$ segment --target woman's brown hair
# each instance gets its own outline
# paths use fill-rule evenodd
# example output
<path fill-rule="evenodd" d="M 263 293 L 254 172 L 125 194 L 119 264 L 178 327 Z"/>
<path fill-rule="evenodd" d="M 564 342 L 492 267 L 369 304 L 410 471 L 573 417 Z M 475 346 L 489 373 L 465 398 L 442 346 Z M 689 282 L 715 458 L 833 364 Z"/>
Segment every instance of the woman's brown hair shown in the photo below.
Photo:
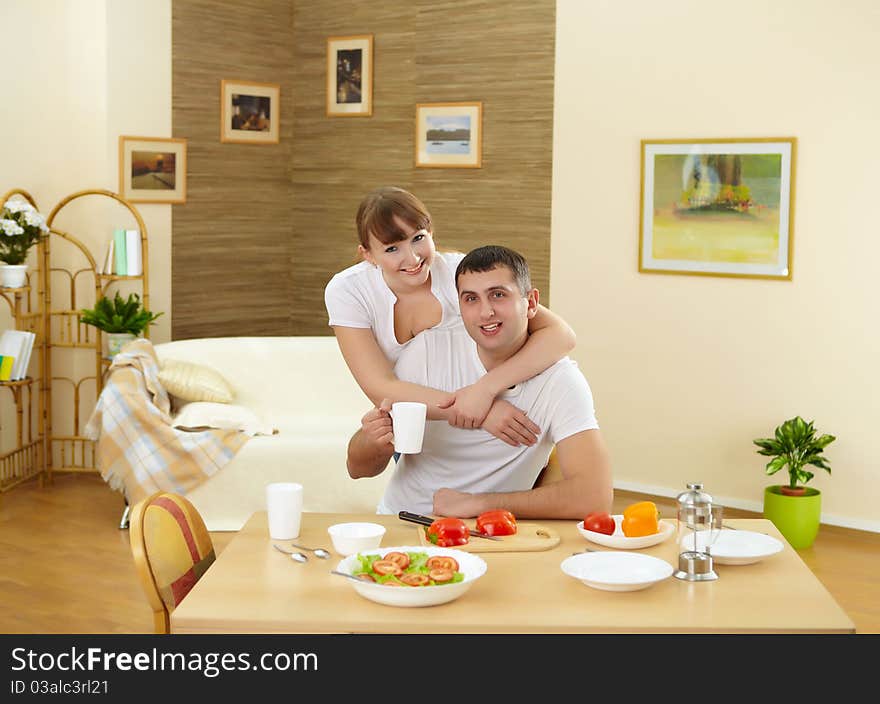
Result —
<path fill-rule="evenodd" d="M 356 222 L 359 240 L 362 247 L 369 250 L 371 234 L 384 244 L 405 240 L 409 234 L 400 229 L 394 220 L 395 216 L 417 230 L 425 229 L 431 232 L 431 216 L 422 202 L 412 194 L 402 188 L 388 186 L 375 189 L 365 196 L 357 211 Z"/>

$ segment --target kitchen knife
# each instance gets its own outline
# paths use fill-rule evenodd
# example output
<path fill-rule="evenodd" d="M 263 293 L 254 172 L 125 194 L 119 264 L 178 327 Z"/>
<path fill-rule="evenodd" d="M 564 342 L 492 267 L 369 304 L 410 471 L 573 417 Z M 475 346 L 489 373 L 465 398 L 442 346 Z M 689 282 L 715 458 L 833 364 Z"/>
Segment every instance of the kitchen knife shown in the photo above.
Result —
<path fill-rule="evenodd" d="M 430 526 L 436 519 L 426 516 L 405 511 L 400 511 L 397 516 L 402 520 L 415 523 L 422 525 Z M 491 540 L 501 540 L 501 538 L 497 536 L 491 536 L 469 528 L 469 535 L 476 537 L 479 537 Z"/>

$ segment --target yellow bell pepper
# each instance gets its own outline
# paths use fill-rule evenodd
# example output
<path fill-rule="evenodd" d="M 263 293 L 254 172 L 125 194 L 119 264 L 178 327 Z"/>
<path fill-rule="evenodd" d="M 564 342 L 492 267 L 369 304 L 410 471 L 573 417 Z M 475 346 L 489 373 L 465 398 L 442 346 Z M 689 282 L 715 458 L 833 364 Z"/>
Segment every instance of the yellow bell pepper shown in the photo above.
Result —
<path fill-rule="evenodd" d="M 659 530 L 659 512 L 655 503 L 650 501 L 643 501 L 628 506 L 624 511 L 623 515 L 622 528 L 623 532 L 626 537 L 639 537 L 656 534 Z"/>

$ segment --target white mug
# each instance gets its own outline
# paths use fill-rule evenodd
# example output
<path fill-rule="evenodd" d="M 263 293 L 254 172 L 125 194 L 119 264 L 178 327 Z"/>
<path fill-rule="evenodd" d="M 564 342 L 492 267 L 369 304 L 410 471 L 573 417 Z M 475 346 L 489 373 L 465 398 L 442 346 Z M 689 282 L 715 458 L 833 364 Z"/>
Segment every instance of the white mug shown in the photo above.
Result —
<path fill-rule="evenodd" d="M 426 419 L 427 406 L 423 403 L 417 402 L 397 402 L 392 405 L 391 414 L 392 420 L 395 452 L 403 454 L 416 454 L 421 452 Z"/>
<path fill-rule="evenodd" d="M 268 514 L 268 523 L 270 538 L 278 540 L 296 539 L 300 534 L 303 500 L 303 487 L 300 483 L 284 482 L 266 484 L 266 502 Z"/>

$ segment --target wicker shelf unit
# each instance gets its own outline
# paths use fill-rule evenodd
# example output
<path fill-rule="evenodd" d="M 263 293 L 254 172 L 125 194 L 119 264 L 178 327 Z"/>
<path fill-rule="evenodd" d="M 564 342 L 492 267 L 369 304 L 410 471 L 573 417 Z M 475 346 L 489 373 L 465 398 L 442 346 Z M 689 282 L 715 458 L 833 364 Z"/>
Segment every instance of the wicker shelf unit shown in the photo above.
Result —
<path fill-rule="evenodd" d="M 46 218 L 50 233 L 36 248 L 36 264 L 29 273 L 29 285 L 18 289 L 0 289 L 0 295 L 9 304 L 15 327 L 37 333 L 30 368 L 34 375 L 20 382 L 0 382 L 0 387 L 9 387 L 18 421 L 17 443 L 11 448 L 0 447 L 0 490 L 4 491 L 23 481 L 37 476 L 51 480 L 54 472 L 97 472 L 93 441 L 85 436 L 84 429 L 103 387 L 104 377 L 110 362 L 104 355 L 104 336 L 99 329 L 78 322 L 81 309 L 93 307 L 98 298 L 124 285 L 127 292 L 138 289 L 144 308 L 149 307 L 147 228 L 139 212 L 129 201 L 108 190 L 91 189 L 78 191 L 61 200 Z M 58 225 L 59 216 L 70 203 L 86 197 L 109 199 L 128 211 L 136 223 L 140 235 L 142 274 L 125 276 L 99 273 L 99 261 L 82 241 Z M 30 195 L 18 188 L 6 193 L 3 200 L 19 193 L 36 206 Z M 0 427 L 4 409 L 0 406 Z"/>

